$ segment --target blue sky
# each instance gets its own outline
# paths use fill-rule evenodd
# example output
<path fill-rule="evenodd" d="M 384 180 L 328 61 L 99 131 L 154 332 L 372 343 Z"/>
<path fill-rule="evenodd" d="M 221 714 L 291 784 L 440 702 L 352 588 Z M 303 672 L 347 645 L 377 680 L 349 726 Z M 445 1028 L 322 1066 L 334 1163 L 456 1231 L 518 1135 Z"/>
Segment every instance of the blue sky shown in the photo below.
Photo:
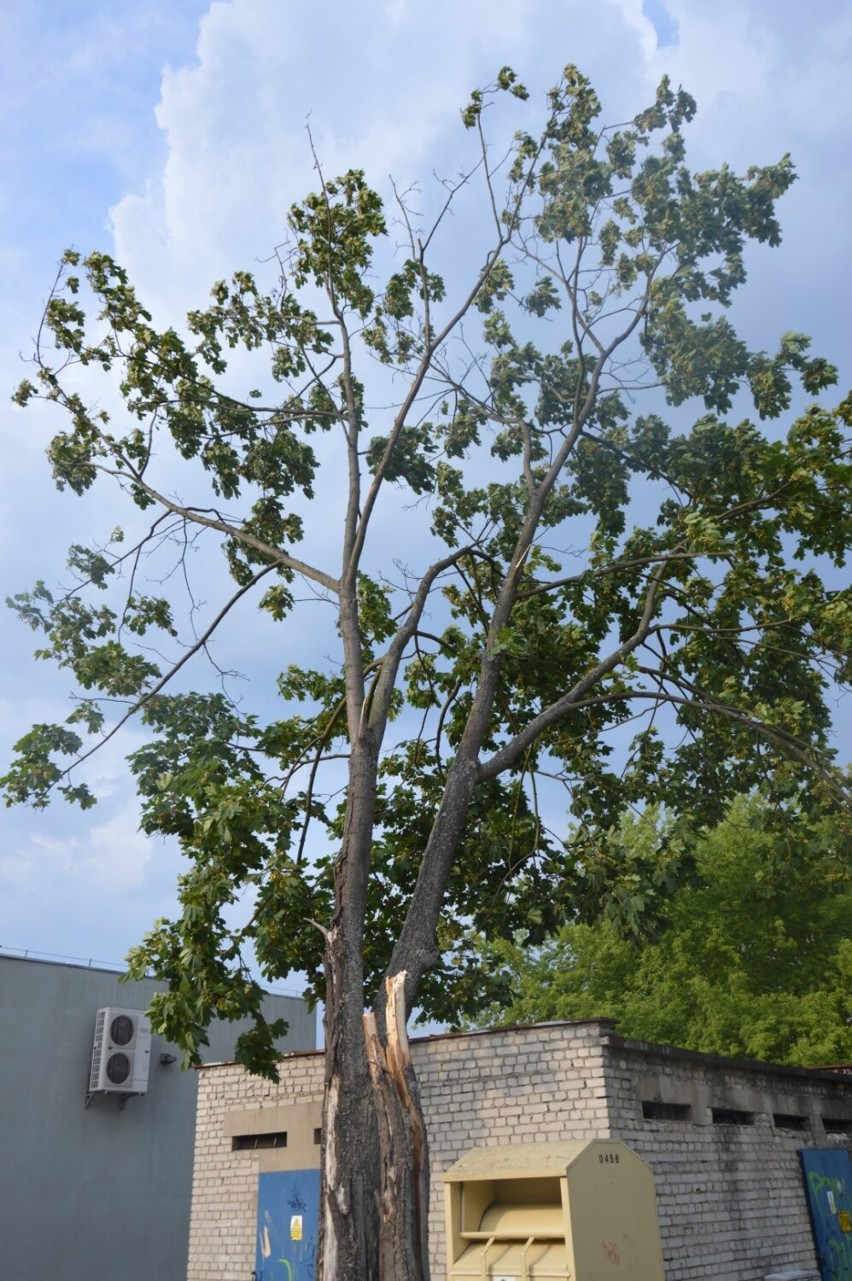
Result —
<path fill-rule="evenodd" d="M 62 248 L 107 248 L 123 262 L 161 320 L 203 303 L 210 282 L 267 257 L 281 236 L 286 208 L 313 183 L 306 120 L 327 172 L 357 163 L 381 189 L 390 173 L 402 184 L 455 170 L 463 138 L 457 115 L 470 90 L 510 63 L 534 91 L 548 87 L 568 60 L 578 63 L 598 87 L 608 119 L 626 119 L 646 104 L 664 71 L 698 98 L 699 115 L 689 135 L 693 167 L 770 162 L 790 150 L 801 177 L 782 205 L 784 246 L 752 256 L 750 285 L 736 316 L 754 344 L 770 347 L 783 329 L 804 329 L 849 378 L 847 310 L 852 137 L 852 8 L 841 0 L 824 0 L 812 8 L 766 0 L 464 0 L 294 4 L 286 0 L 78 0 L 33 0 L 0 12 L 0 260 L 4 282 L 0 303 L 0 597 L 25 589 L 38 577 L 59 578 L 67 545 L 101 529 L 112 513 L 54 493 L 43 458 L 48 426 L 37 411 L 17 412 L 7 396 L 25 371 L 17 355 L 28 351 Z M 0 813 L 0 946 L 118 961 L 155 917 L 169 910 L 178 863 L 174 852 L 140 836 L 122 757 L 132 733 L 91 767 L 103 801 L 86 816 L 57 806 L 42 815 L 18 810 Z M 32 720 L 62 717 L 68 691 L 56 674 L 32 661 L 33 638 L 6 612 L 0 619 L 0 760 Z"/>

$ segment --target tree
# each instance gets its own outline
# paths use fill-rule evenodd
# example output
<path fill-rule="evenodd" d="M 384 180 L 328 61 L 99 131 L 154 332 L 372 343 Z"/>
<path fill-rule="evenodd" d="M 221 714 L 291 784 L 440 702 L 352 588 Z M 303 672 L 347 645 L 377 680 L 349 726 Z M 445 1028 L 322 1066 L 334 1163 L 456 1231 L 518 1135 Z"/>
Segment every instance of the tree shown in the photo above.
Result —
<path fill-rule="evenodd" d="M 590 923 L 570 922 L 540 948 L 530 950 L 519 940 L 481 941 L 482 963 L 511 995 L 509 1003 L 478 1013 L 478 1025 L 596 1017 L 615 1017 L 623 1035 L 710 1052 L 807 1066 L 847 1061 L 852 1057 L 852 884 L 849 836 L 834 820 L 814 823 L 810 840 L 802 840 L 801 824 L 792 833 L 788 813 L 777 817 L 756 794 L 736 799 L 724 821 L 696 842 L 693 873 L 660 906 L 656 936 L 636 940 L 604 917 Z M 615 840 L 614 856 L 625 869 L 652 855 L 665 831 L 657 816 L 648 813 L 624 823 Z"/>
<path fill-rule="evenodd" d="M 590 849 L 627 807 L 655 802 L 712 822 L 730 795 L 761 782 L 776 797 L 819 788 L 842 803 L 827 744 L 826 673 L 848 679 L 850 595 L 826 585 L 816 566 L 842 563 L 850 533 L 848 434 L 852 405 L 807 408 L 783 438 L 725 418 L 743 388 L 763 419 L 790 408 L 794 376 L 814 395 L 837 377 L 801 335 L 785 334 L 775 355 L 749 351 L 724 313 L 744 275 L 745 244 L 779 242 L 775 203 L 794 179 L 790 159 L 737 176 L 727 168 L 692 176 L 684 161 L 683 129 L 696 107 L 663 80 L 653 105 L 627 124 L 603 129 L 591 84 L 571 66 L 551 93 L 540 132 L 519 132 L 507 153 L 488 146 L 483 118 L 528 97 L 508 67 L 463 110 L 476 154 L 459 180 L 443 184 L 434 218 L 415 213 L 416 192 L 397 194 L 394 226 L 361 171 L 346 172 L 291 209 L 278 286 L 266 293 L 245 272 L 214 286 L 210 307 L 190 313 L 183 330 L 157 330 L 121 268 L 108 255 L 68 253 L 46 311 L 32 375 L 17 392 L 17 402 L 50 401 L 71 418 L 48 448 L 56 484 L 82 495 L 111 480 L 150 524 L 127 541 L 71 549 L 72 587 L 56 594 L 41 583 L 13 603 L 44 641 L 38 653 L 67 669 L 84 691 L 66 724 L 33 727 L 5 778 L 8 799 L 43 804 L 53 792 L 90 804 L 78 764 L 132 715 L 149 728 L 152 741 L 131 757 L 146 831 L 176 838 L 189 859 L 178 919 L 160 923 L 132 959 L 170 982 L 153 1011 L 159 1028 L 194 1052 L 212 1014 L 257 1018 L 238 1053 L 250 1068 L 274 1072 L 274 1029 L 261 1020 L 259 981 L 304 969 L 310 993 L 325 1000 L 322 1277 L 405 1281 L 426 1276 L 427 1143 L 404 1027 L 414 1006 L 454 1019 L 476 999 L 465 942 L 471 927 L 495 937 L 523 928 L 539 939 L 599 885 Z M 247 712 L 222 689 L 181 689 L 185 667 L 238 607 L 258 607 L 290 636 L 307 608 L 298 584 L 328 605 L 334 622 L 316 650 L 331 657 L 314 669 L 285 666 L 276 688 L 289 710 Z M 202 623 L 179 617 L 163 556 L 188 571 L 188 552 L 208 538 L 222 546 L 232 584 Z M 491 222 L 487 246 L 464 245 L 469 278 L 445 280 L 439 269 L 452 219 L 478 181 Z M 389 555 L 381 518 L 402 491 L 423 523 L 407 562 Z M 692 427 L 631 409 L 643 390 L 661 411 L 698 398 L 704 410 Z M 550 830 L 552 809 L 568 806 L 584 838 L 569 844 Z M 90 388 L 94 372 L 116 380 L 123 408 L 103 407 Z M 625 895 L 625 920 L 636 917 L 640 895 Z M 332 561 L 326 549 L 329 525 L 340 535 Z"/>

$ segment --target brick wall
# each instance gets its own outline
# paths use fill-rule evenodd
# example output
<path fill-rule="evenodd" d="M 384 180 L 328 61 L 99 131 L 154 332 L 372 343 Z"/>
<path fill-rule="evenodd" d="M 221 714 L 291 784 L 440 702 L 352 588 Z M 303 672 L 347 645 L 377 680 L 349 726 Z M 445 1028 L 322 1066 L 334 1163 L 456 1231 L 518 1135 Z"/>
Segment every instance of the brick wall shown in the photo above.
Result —
<path fill-rule="evenodd" d="M 622 1040 L 608 1020 L 584 1023 L 546 1025 L 413 1041 L 412 1053 L 422 1092 L 432 1155 L 431 1245 L 434 1281 L 445 1277 L 442 1173 L 466 1151 L 474 1146 L 611 1136 L 623 1139 L 654 1167 L 667 1281 L 759 1281 L 767 1272 L 791 1267 L 814 1268 L 814 1253 L 797 1151 L 851 1141 L 836 1127 L 837 1118 L 852 1118 L 852 1079 L 736 1062 Z M 267 1108 L 273 1130 L 289 1104 L 318 1103 L 322 1090 L 322 1054 L 296 1054 L 285 1059 L 278 1087 L 251 1077 L 231 1064 L 201 1070 L 188 1281 L 248 1281 L 254 1264 L 257 1177 L 260 1170 L 282 1168 L 275 1152 L 233 1150 L 228 1116 Z M 835 1128 L 827 1135 L 822 1117 L 834 1118 Z"/>
<path fill-rule="evenodd" d="M 248 1074 L 233 1063 L 200 1069 L 191 1217 L 188 1277 L 195 1281 L 249 1281 L 255 1260 L 257 1184 L 259 1171 L 273 1153 L 260 1149 L 235 1150 L 227 1119 L 237 1112 L 258 1111 L 260 1118 L 270 1113 L 269 1130 L 278 1129 L 281 1106 L 321 1100 L 323 1075 L 322 1055 L 317 1053 L 297 1053 L 286 1058 L 278 1085 Z M 266 1131 L 268 1123 L 258 1120 L 258 1132 Z"/>
<path fill-rule="evenodd" d="M 445 1267 L 444 1195 L 441 1174 L 470 1148 L 541 1140 L 578 1139 L 609 1135 L 604 1076 L 604 1056 L 598 1023 L 574 1025 L 551 1025 L 464 1036 L 434 1038 L 412 1044 L 412 1054 L 421 1089 L 429 1137 L 432 1168 L 430 1235 L 433 1281 L 442 1281 Z"/>
<path fill-rule="evenodd" d="M 849 1142 L 849 1136 L 825 1132 L 823 1116 L 852 1118 L 852 1078 L 819 1076 L 803 1071 L 748 1064 L 628 1041 L 612 1035 L 605 1038 L 606 1084 L 613 1135 L 623 1139 L 654 1168 L 667 1279 L 675 1281 L 712 1277 L 714 1281 L 758 1281 L 768 1273 L 791 1268 L 815 1269 L 816 1263 L 798 1153 L 801 1148 L 823 1148 Z M 687 1111 L 681 1118 L 671 1114 L 676 1109 Z"/>

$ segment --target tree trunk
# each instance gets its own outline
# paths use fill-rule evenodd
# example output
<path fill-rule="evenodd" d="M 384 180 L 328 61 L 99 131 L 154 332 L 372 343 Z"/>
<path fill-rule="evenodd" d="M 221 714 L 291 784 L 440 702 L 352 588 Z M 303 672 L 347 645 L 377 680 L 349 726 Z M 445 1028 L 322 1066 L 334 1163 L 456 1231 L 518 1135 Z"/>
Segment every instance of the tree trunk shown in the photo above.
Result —
<path fill-rule="evenodd" d="M 323 1113 L 322 1192 L 319 1281 L 429 1281 L 428 1240 L 429 1169 L 427 1144 L 418 1087 L 411 1062 L 405 1026 L 405 973 L 388 980 L 385 1038 L 380 1037 L 375 1016 L 355 1009 L 334 959 L 337 952 L 341 971 L 347 967 L 339 954 L 339 939 L 330 933 L 327 943 L 328 985 L 325 1021 L 326 1047 L 326 1081 Z"/>
<path fill-rule="evenodd" d="M 375 1015 L 370 1012 L 363 1017 L 368 1062 L 375 1094 L 380 1164 L 380 1275 L 383 1281 L 429 1281 L 428 1246 L 429 1172 L 428 1147 L 418 1086 L 411 1061 L 406 1030 L 405 987 L 406 975 L 404 971 L 388 979 L 384 1041 L 380 1036 Z"/>
<path fill-rule="evenodd" d="M 354 742 L 349 764 L 350 795 L 341 850 L 335 866 L 335 911 L 325 935 L 325 1070 L 321 1162 L 322 1166 L 319 1244 L 320 1262 L 316 1281 L 380 1281 L 378 1258 L 378 1196 L 379 1166 L 375 1108 L 363 1034 L 364 985 L 363 968 L 363 937 L 374 814 L 377 750 L 370 740 L 361 736 Z"/>
<path fill-rule="evenodd" d="M 350 796 L 341 850 L 335 868 L 335 911 L 325 935 L 325 1081 L 321 1159 L 322 1173 L 318 1281 L 428 1281 L 427 1228 L 428 1198 L 428 1159 L 418 1089 L 411 1066 L 406 1035 L 405 972 L 387 982 L 387 1009 L 379 1017 L 365 1016 L 363 953 L 367 885 L 372 848 L 378 751 L 370 733 L 355 735 L 349 765 Z"/>
<path fill-rule="evenodd" d="M 321 1161 L 322 1167 L 318 1281 L 380 1281 L 378 1240 L 379 1230 L 378 1197 L 379 1163 L 375 1108 L 362 1028 L 363 1015 L 362 988 L 346 979 L 352 969 L 343 938 L 337 929 L 328 932 L 326 946 L 325 1069 Z"/>

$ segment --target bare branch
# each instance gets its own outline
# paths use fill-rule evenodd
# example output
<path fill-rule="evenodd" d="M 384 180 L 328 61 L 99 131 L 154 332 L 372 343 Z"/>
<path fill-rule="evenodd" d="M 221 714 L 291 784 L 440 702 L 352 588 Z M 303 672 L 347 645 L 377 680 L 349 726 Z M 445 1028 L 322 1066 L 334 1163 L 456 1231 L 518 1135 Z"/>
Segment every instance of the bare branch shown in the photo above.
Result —
<path fill-rule="evenodd" d="M 623 664 L 624 660 L 647 638 L 654 629 L 652 622 L 667 566 L 665 562 L 657 567 L 648 589 L 642 616 L 633 634 L 588 672 L 562 697 L 543 710 L 486 762 L 479 763 L 478 775 L 480 780 L 495 777 L 514 765 L 544 731 L 575 709 L 588 692 L 608 674 Z"/>
<path fill-rule="evenodd" d="M 98 469 L 125 482 L 129 479 L 149 497 L 169 511 L 192 523 L 219 531 L 256 551 L 275 562 L 275 566 L 288 569 L 309 579 L 335 593 L 339 592 L 339 580 L 258 538 L 247 530 L 217 517 L 206 516 L 202 509 L 181 504 L 167 497 L 143 479 L 129 460 L 121 459 L 123 467 L 114 469 L 101 465 Z"/>
<path fill-rule="evenodd" d="M 104 746 L 120 731 L 122 727 L 156 697 L 174 678 L 190 659 L 206 646 L 211 637 L 234 606 L 272 570 L 275 566 L 266 566 L 259 571 L 228 600 L 205 631 L 157 683 L 137 699 L 132 704 L 113 726 L 87 751 L 77 756 L 70 766 L 60 773 L 47 790 L 52 789 Z"/>

